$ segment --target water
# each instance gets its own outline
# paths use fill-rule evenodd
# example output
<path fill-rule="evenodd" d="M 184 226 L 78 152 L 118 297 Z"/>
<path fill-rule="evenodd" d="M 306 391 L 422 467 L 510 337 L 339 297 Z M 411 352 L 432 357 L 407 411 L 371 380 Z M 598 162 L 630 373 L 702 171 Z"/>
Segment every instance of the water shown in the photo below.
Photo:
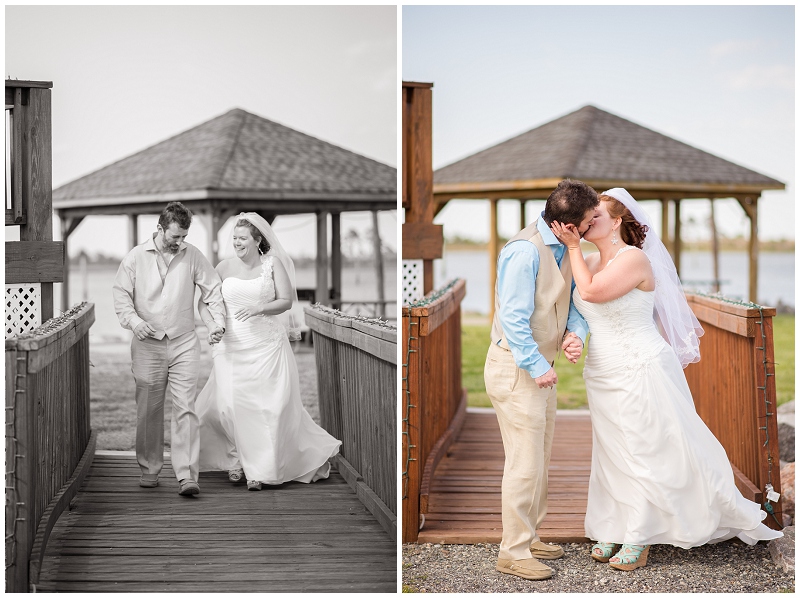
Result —
<path fill-rule="evenodd" d="M 466 280 L 467 293 L 462 303 L 462 311 L 489 314 L 489 261 L 488 252 L 484 250 L 461 250 L 457 251 L 446 251 L 443 259 L 435 261 L 434 276 L 436 289 L 448 280 L 457 277 Z M 794 253 L 762 252 L 759 257 L 759 273 L 758 298 L 761 304 L 775 307 L 779 301 L 787 305 L 795 306 L 794 269 Z M 747 300 L 748 288 L 748 255 L 742 252 L 720 252 L 720 276 L 722 280 L 721 291 L 727 297 Z M 710 252 L 686 251 L 682 255 L 682 278 L 685 288 L 705 292 L 711 292 L 710 281 L 713 277 L 713 259 Z"/>
<path fill-rule="evenodd" d="M 95 304 L 95 322 L 90 331 L 90 338 L 96 342 L 112 342 L 131 339 L 132 333 L 120 326 L 113 305 L 112 288 L 117 269 L 117 265 L 101 265 L 93 264 L 88 266 L 85 286 L 78 266 L 71 266 L 70 271 L 70 305 L 86 300 Z M 377 300 L 377 275 L 373 269 L 344 267 L 342 271 L 342 294 L 344 302 Z M 397 285 L 396 271 L 389 262 L 385 265 L 384 278 L 384 296 L 385 300 L 396 299 Z M 315 272 L 313 268 L 298 268 L 296 272 L 297 285 L 301 288 L 309 288 L 315 286 Z M 54 300 L 56 313 L 61 312 L 61 284 L 57 283 L 54 286 Z M 301 302 L 294 310 L 301 327 L 305 328 L 303 309 L 309 302 Z M 397 305 L 388 304 L 386 310 L 386 319 L 397 321 Z M 347 313 L 358 313 L 349 309 Z"/>

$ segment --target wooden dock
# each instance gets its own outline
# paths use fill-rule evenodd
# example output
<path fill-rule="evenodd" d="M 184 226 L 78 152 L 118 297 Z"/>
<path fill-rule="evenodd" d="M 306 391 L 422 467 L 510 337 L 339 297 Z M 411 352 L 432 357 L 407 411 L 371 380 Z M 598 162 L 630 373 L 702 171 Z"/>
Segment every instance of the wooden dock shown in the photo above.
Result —
<path fill-rule="evenodd" d="M 333 470 L 329 479 L 310 484 L 289 483 L 255 492 L 229 482 L 225 472 L 202 473 L 199 481 L 202 493 L 195 497 L 178 496 L 178 485 L 168 459 L 155 490 L 138 487 L 139 469 L 133 454 L 96 454 L 90 472 L 68 511 L 59 518 L 50 538 L 36 591 L 127 592 L 397 592 L 397 547 L 339 474 Z"/>
<path fill-rule="evenodd" d="M 460 434 L 436 469 L 429 497 L 429 505 L 424 524 L 419 534 L 418 542 L 461 544 L 482 543 L 500 543 L 502 530 L 501 517 L 501 483 L 504 464 L 504 452 L 497 418 L 493 412 L 479 413 L 468 411 Z M 558 411 L 549 474 L 548 514 L 539 531 L 540 536 L 544 542 L 585 542 L 584 524 L 591 459 L 591 425 L 588 412 Z"/>

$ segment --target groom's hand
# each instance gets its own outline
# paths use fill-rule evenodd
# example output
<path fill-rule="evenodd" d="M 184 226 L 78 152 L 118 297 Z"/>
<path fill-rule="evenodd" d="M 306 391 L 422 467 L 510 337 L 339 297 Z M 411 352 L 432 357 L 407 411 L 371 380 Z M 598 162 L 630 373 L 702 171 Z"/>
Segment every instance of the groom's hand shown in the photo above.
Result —
<path fill-rule="evenodd" d="M 581 355 L 583 346 L 583 343 L 577 335 L 573 333 L 569 333 L 565 338 L 562 347 L 564 353 L 568 360 L 573 364 L 577 362 Z"/>
<path fill-rule="evenodd" d="M 551 367 L 545 374 L 533 379 L 540 388 L 550 388 L 556 385 L 558 380 L 557 375 L 553 367 Z"/>
<path fill-rule="evenodd" d="M 214 329 L 209 331 L 208 340 L 209 344 L 216 344 L 221 340 L 225 330 L 217 325 Z"/>
<path fill-rule="evenodd" d="M 151 337 L 155 335 L 155 330 L 150 324 L 143 320 L 133 331 L 135 335 L 139 340 L 143 340 L 147 338 Z"/>

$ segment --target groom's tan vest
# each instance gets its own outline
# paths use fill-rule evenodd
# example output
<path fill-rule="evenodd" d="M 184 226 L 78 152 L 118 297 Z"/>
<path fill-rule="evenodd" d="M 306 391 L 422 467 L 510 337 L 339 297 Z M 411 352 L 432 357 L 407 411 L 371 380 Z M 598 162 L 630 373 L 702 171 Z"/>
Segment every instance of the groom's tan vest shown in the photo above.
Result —
<path fill-rule="evenodd" d="M 533 340 L 537 343 L 539 351 L 546 360 L 552 364 L 558 354 L 562 338 L 566 329 L 571 293 L 572 275 L 569 257 L 565 252 L 560 270 L 550 247 L 545 244 L 537 227 L 538 219 L 509 240 L 507 244 L 519 240 L 524 240 L 535 244 L 539 254 L 539 267 L 536 279 L 534 298 L 534 310 L 530 320 Z M 500 323 L 500 306 L 496 287 L 495 292 L 495 312 L 491 334 L 492 343 L 497 344 L 500 340 L 500 347 L 510 350 Z"/>

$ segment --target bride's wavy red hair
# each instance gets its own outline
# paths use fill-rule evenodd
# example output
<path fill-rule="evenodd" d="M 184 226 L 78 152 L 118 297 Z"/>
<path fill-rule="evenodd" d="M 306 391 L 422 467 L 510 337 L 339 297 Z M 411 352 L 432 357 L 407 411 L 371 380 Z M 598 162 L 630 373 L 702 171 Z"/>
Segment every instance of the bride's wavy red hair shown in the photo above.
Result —
<path fill-rule="evenodd" d="M 625 243 L 636 247 L 642 249 L 646 234 L 650 228 L 638 222 L 627 208 L 619 201 L 616 198 L 600 193 L 598 197 L 600 201 L 606 202 L 608 212 L 612 219 L 622 217 L 622 223 L 620 227 L 620 235 Z"/>

